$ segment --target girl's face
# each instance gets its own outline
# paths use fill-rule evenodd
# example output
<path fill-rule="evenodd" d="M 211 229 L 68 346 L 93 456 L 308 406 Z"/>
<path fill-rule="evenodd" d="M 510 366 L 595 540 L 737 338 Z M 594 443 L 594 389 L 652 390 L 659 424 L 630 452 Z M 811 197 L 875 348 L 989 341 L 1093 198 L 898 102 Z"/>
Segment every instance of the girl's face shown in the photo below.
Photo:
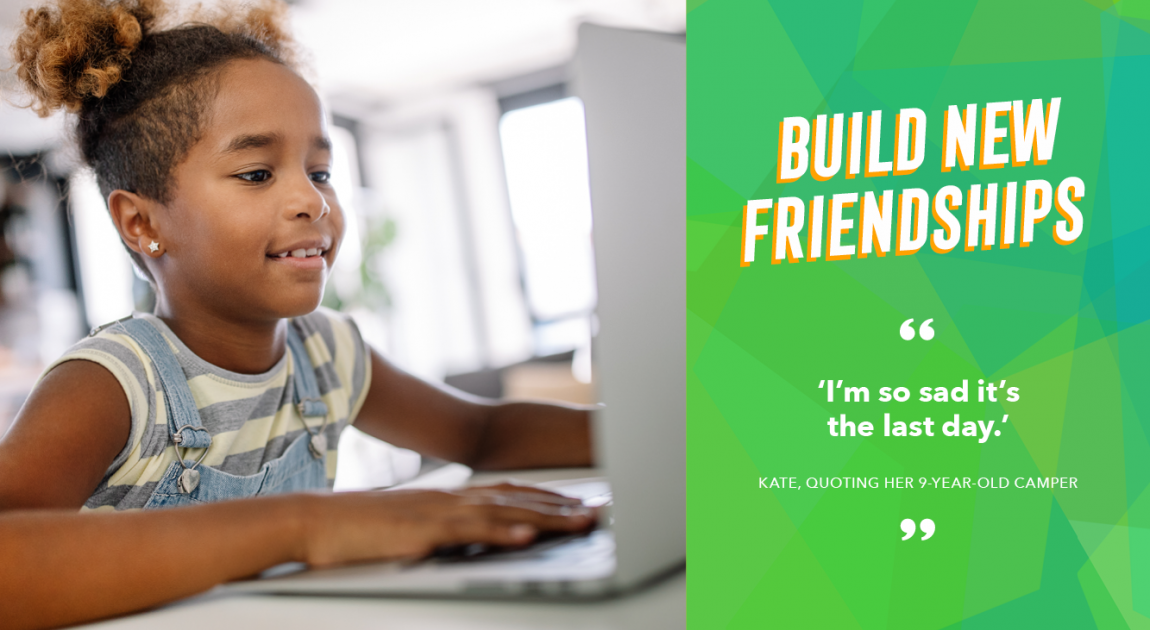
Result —
<path fill-rule="evenodd" d="M 229 63 L 222 71 L 218 94 L 205 119 L 204 134 L 176 169 L 173 201 L 161 208 L 158 216 L 165 254 L 155 262 L 164 299 L 168 304 L 208 309 L 217 315 L 237 321 L 268 320 L 307 314 L 318 306 L 328 271 L 333 263 L 344 232 L 344 218 L 330 180 L 332 154 L 322 105 L 312 88 L 290 69 L 266 60 L 242 60 Z"/>

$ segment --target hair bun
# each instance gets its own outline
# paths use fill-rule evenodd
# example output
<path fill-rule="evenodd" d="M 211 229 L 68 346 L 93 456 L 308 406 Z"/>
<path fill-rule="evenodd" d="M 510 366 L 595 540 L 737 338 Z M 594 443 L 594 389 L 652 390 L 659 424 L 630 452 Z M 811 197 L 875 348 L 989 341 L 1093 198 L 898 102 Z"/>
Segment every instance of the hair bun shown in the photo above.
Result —
<path fill-rule="evenodd" d="M 220 4 L 213 10 L 198 9 L 193 15 L 193 21 L 213 25 L 223 32 L 243 35 L 261 44 L 288 65 L 294 67 L 298 53 L 288 25 L 288 8 L 286 3 L 281 0 L 247 0 L 240 5 L 240 10 L 235 9 L 227 3 Z"/>
<path fill-rule="evenodd" d="M 162 6 L 158 0 L 56 0 L 54 4 L 26 10 L 23 15 L 24 25 L 10 48 L 17 67 L 17 75 L 33 99 L 32 108 L 39 116 L 46 116 L 61 107 L 76 113 L 87 98 L 101 98 L 120 80 L 131 63 L 131 55 L 159 17 Z"/>

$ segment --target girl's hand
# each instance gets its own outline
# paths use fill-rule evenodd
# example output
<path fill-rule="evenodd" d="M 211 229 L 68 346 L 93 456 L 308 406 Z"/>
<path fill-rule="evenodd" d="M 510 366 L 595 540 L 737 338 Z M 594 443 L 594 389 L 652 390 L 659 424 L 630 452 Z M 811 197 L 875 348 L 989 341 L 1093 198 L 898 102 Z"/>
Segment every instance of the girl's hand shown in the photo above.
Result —
<path fill-rule="evenodd" d="M 596 509 L 583 507 L 580 501 L 531 487 L 502 484 L 454 491 L 391 491 L 301 496 L 301 515 L 302 535 L 298 558 L 309 565 L 320 567 L 359 561 L 411 559 L 424 557 L 443 546 L 477 543 L 505 546 L 516 546 L 530 543 L 540 531 L 577 532 L 589 529 L 597 519 Z"/>

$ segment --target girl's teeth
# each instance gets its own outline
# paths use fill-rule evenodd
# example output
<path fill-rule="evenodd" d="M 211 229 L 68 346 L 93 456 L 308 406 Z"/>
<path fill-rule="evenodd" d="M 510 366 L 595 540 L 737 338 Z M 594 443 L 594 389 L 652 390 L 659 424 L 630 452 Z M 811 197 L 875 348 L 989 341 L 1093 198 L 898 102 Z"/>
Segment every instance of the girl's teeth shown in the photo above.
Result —
<path fill-rule="evenodd" d="M 311 257 L 323 254 L 324 250 L 320 248 L 301 249 L 293 250 L 274 255 L 279 258 L 289 257 L 302 258 Z"/>

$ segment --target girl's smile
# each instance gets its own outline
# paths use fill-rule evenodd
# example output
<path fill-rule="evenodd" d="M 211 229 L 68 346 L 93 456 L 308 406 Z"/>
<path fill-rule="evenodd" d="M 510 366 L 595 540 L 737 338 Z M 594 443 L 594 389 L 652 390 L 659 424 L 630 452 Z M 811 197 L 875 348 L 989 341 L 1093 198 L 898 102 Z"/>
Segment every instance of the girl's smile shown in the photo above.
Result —
<path fill-rule="evenodd" d="M 301 240 L 281 250 L 273 250 L 279 253 L 271 253 L 267 255 L 271 262 L 282 264 L 299 269 L 326 269 L 326 256 L 331 248 L 330 239 L 322 239 Z"/>

